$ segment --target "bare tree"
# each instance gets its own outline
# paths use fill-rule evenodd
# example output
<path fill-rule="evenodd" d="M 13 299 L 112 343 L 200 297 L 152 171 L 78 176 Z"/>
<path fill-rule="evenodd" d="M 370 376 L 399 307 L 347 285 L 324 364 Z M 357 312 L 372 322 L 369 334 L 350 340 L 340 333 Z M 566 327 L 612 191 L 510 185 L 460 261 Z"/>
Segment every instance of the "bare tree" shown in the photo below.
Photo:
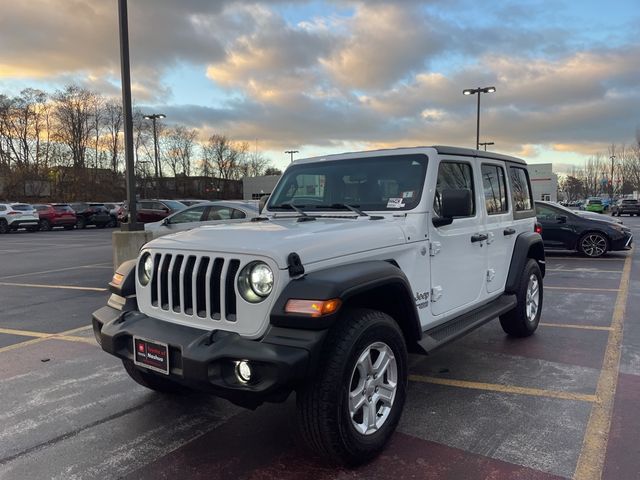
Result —
<path fill-rule="evenodd" d="M 112 100 L 107 102 L 104 107 L 105 127 L 107 136 L 106 141 L 106 145 L 110 160 L 110 166 L 114 174 L 117 173 L 121 148 L 121 139 L 120 135 L 123 125 L 123 116 L 122 105 L 118 102 Z"/>
<path fill-rule="evenodd" d="M 242 177 L 243 173 L 242 165 L 248 149 L 248 143 L 242 143 L 234 142 L 224 135 L 219 135 L 215 134 L 210 136 L 202 148 L 203 152 L 203 162 L 212 166 L 214 175 L 225 180 L 236 180 Z"/>
<path fill-rule="evenodd" d="M 197 132 L 195 129 L 189 129 L 184 126 L 179 125 L 167 131 L 164 139 L 165 149 L 165 162 L 169 167 L 173 173 L 174 177 L 181 173 L 183 175 L 188 177 L 191 173 L 191 164 L 196 144 Z"/>

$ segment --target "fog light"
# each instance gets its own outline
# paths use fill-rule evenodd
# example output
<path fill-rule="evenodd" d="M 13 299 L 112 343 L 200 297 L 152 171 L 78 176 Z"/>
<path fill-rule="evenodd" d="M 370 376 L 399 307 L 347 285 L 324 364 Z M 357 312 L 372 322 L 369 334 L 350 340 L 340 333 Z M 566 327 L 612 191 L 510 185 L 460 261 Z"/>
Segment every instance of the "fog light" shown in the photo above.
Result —
<path fill-rule="evenodd" d="M 252 375 L 252 371 L 248 361 L 243 360 L 241 361 L 237 361 L 236 364 L 235 373 L 238 380 L 242 383 L 248 383 L 251 379 Z"/>

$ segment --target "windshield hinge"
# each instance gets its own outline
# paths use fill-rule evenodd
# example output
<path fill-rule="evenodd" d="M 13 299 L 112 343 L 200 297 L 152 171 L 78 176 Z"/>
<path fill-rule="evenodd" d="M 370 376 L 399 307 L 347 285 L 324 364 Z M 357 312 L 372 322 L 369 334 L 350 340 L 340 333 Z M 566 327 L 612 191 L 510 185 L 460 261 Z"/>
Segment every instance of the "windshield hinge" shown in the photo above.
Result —
<path fill-rule="evenodd" d="M 441 286 L 436 286 L 431 289 L 431 301 L 432 303 L 436 302 L 441 298 L 443 294 L 443 290 Z"/>
<path fill-rule="evenodd" d="M 429 252 L 430 256 L 434 256 L 438 254 L 441 250 L 441 243 L 436 241 L 437 242 L 430 242 L 429 245 Z"/>

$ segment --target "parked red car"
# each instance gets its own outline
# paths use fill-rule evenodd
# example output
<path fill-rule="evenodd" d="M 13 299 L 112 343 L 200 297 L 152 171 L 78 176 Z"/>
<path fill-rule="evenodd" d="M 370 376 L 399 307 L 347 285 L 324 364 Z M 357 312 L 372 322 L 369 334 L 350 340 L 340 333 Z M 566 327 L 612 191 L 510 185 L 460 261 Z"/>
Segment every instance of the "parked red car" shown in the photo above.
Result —
<path fill-rule="evenodd" d="M 39 215 L 39 222 L 40 230 L 45 231 L 49 231 L 55 227 L 62 227 L 67 230 L 73 229 L 76 223 L 76 215 L 73 209 L 68 204 L 41 204 L 39 205 L 33 205 Z"/>
<path fill-rule="evenodd" d="M 137 221 L 140 223 L 146 223 L 159 221 L 172 214 L 183 209 L 187 206 L 176 200 L 143 200 L 145 199 L 137 201 Z M 124 208 L 118 215 L 118 220 L 121 222 L 128 222 L 128 209 L 126 204 Z"/>

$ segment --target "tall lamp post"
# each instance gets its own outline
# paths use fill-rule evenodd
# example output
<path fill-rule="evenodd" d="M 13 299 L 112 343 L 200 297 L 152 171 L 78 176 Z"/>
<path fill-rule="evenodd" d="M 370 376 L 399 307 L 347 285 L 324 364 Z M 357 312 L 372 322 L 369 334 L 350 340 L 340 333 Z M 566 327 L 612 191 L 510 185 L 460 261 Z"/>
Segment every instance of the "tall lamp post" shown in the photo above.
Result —
<path fill-rule="evenodd" d="M 290 154 L 290 160 L 292 163 L 293 159 L 293 155 L 296 153 L 299 153 L 299 151 L 297 150 L 288 150 L 283 153 Z"/>
<path fill-rule="evenodd" d="M 161 114 L 150 114 L 144 115 L 144 119 L 152 120 L 153 126 L 154 149 L 155 165 L 155 172 L 156 198 L 159 199 L 160 198 L 159 175 L 159 157 L 157 137 L 157 120 L 160 119 L 166 118 L 166 115 L 159 113 Z"/>
<path fill-rule="evenodd" d="M 122 97 L 124 120 L 124 133 L 125 153 L 127 202 L 129 210 L 129 217 L 130 221 L 122 224 L 122 230 L 128 230 L 133 231 L 142 229 L 142 225 L 137 222 L 137 215 L 135 185 L 135 171 L 133 149 L 133 132 L 131 90 L 129 53 L 128 22 L 127 5 L 126 0 L 118 0 L 119 37 L 120 45 Z"/>
<path fill-rule="evenodd" d="M 496 88 L 493 86 L 490 87 L 479 87 L 475 89 L 467 89 L 463 90 L 463 94 L 469 96 L 467 95 L 472 95 L 477 94 L 477 127 L 476 150 L 478 150 L 480 144 L 479 140 L 480 122 L 480 97 L 482 93 L 492 93 L 496 91 Z"/>
<path fill-rule="evenodd" d="M 489 145 L 493 145 L 496 143 L 492 142 L 480 142 L 479 144 L 480 146 L 484 146 L 484 151 L 487 151 L 487 146 Z"/>

